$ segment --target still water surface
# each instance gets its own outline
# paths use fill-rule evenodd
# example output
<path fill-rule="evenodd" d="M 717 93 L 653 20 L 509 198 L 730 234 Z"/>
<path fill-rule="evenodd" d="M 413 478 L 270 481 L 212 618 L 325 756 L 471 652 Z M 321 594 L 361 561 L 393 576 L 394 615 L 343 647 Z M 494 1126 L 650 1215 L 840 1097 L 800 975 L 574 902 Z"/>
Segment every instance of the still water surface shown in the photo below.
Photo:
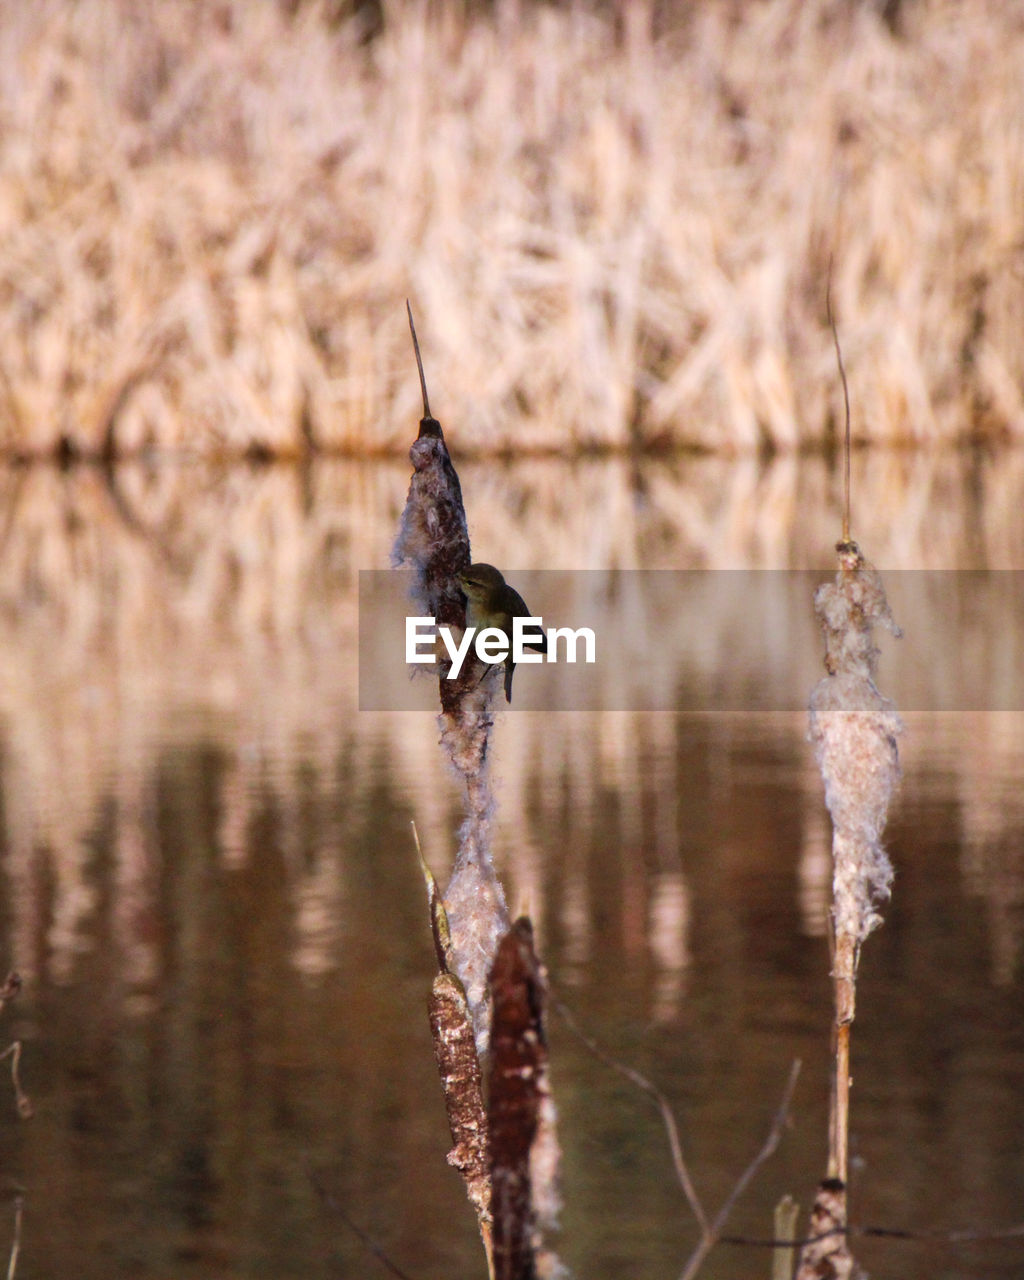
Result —
<path fill-rule="evenodd" d="M 3 962 L 24 974 L 25 992 L 3 1014 L 6 1035 L 23 1039 L 22 1076 L 37 1113 L 25 1123 L 0 1108 L 0 1159 L 11 1233 L 15 1192 L 26 1198 L 19 1277 L 322 1277 L 385 1275 L 344 1223 L 338 1205 L 414 1277 L 482 1276 L 479 1246 L 458 1178 L 443 1162 L 448 1139 L 424 1008 L 434 963 L 408 824 L 414 817 L 434 869 L 448 865 L 461 815 L 460 789 L 441 764 L 432 715 L 356 710 L 357 570 L 384 566 L 409 471 L 402 463 L 292 471 L 128 472 L 113 483 L 92 471 L 11 473 L 3 481 L 7 518 L 0 560 L 0 756 L 2 760 Z M 830 996 L 825 920 L 829 873 L 827 820 L 801 714 L 511 711 L 497 722 L 495 847 L 511 906 L 530 910 L 556 988 L 605 1047 L 656 1080 L 674 1102 L 695 1181 L 713 1209 L 762 1142 L 794 1056 L 803 1061 L 790 1130 L 733 1215 L 731 1230 L 761 1237 L 783 1192 L 806 1204 L 824 1167 Z M 1024 715 L 980 713 L 907 714 L 903 786 L 886 835 L 898 877 L 885 925 L 865 946 L 854 1039 L 853 1218 L 864 1224 L 906 1228 L 999 1228 L 1020 1221 L 1024 1194 L 1024 1020 L 1021 1016 L 1021 939 L 1024 926 Z M 603 462 L 572 474 L 509 477 L 506 503 L 473 505 L 494 477 L 462 470 L 475 552 L 500 561 L 593 568 L 638 558 L 647 567 L 799 567 L 830 562 L 829 484 L 813 474 L 656 469 L 642 479 Z M 677 1276 L 697 1234 L 672 1172 L 657 1112 L 553 1020 L 552 1066 L 565 1158 L 562 1258 L 580 1278 Z M 867 1240 L 855 1249 L 873 1275 L 953 1280 L 1024 1275 L 1020 1240 L 960 1245 Z M 938 519 L 982 530 L 971 562 L 923 559 L 928 530 L 900 556 L 879 517 L 860 538 L 882 567 L 1024 567 L 1011 505 L 986 502 L 986 516 L 949 502 Z M 765 1252 L 723 1246 L 704 1267 L 706 1277 L 767 1277 Z M 550 496 L 583 492 L 603 518 L 589 529 Z M 900 491 L 950 485 L 911 473 Z"/>

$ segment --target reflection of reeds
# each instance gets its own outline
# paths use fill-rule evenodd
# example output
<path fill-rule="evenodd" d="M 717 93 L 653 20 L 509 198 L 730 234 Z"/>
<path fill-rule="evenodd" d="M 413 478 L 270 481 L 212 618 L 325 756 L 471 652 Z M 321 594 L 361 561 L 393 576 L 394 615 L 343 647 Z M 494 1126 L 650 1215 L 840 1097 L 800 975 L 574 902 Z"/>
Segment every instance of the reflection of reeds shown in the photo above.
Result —
<path fill-rule="evenodd" d="M 85 2 L 22 6 L 0 26 L 0 99 L 6 124 L 0 149 L 0 442 L 14 450 L 176 448 L 215 451 L 398 448 L 416 399 L 401 306 L 411 292 L 431 341 L 430 366 L 473 447 L 500 447 L 514 422 L 518 448 L 670 441 L 739 448 L 823 439 L 836 398 L 820 300 L 824 264 L 835 255 L 834 293 L 867 438 L 954 438 L 970 431 L 1024 431 L 1024 320 L 1019 283 L 1024 34 L 1012 6 L 901 6 L 902 33 L 893 36 L 871 7 L 774 0 L 759 5 L 686 7 L 655 37 L 650 6 L 623 6 L 618 27 L 577 5 L 455 18 L 455 6 L 390 6 L 380 35 L 363 45 L 355 24 L 328 26 L 320 6 Z"/>
<path fill-rule="evenodd" d="M 111 489 L 98 471 L 37 468 L 0 474 L 0 685 L 7 872 L 15 902 L 16 960 L 29 976 L 38 941 L 27 903 L 40 893 L 39 858 L 46 867 L 49 964 L 59 977 L 72 971 L 98 905 L 91 868 L 94 823 L 115 789 L 119 829 L 117 926 L 141 986 L 154 963 L 150 944 L 137 937 L 156 872 L 151 835 L 153 770 L 163 751 L 205 736 L 225 751 L 220 823 L 225 862 L 244 861 L 252 796 L 268 776 L 288 809 L 294 761 L 311 760 L 326 778 L 345 757 L 358 779 L 370 775 L 378 751 L 407 790 L 427 849 L 445 848 L 457 802 L 435 748 L 436 728 L 430 715 L 356 716 L 356 569 L 384 564 L 408 480 L 408 466 L 352 463 L 298 469 L 121 468 Z M 768 467 L 705 458 L 648 466 L 637 478 L 618 460 L 462 468 L 477 547 L 501 564 L 603 567 L 610 558 L 592 523 L 561 501 L 568 488 L 580 494 L 631 567 L 812 564 L 833 520 L 821 462 L 780 459 Z M 871 492 L 890 488 L 912 513 L 933 511 L 929 532 L 883 529 L 884 503 L 860 521 L 886 563 L 1009 565 L 1023 558 L 1014 499 L 1021 485 L 1017 457 L 983 461 L 968 489 L 951 456 L 890 459 L 878 453 L 856 479 Z M 524 811 L 537 780 L 563 776 L 635 788 L 634 762 L 672 723 L 621 711 L 595 717 L 593 733 L 575 737 L 572 718 L 509 715 L 497 745 L 496 767 L 508 811 Z M 542 854 L 526 833 L 512 842 L 496 832 L 498 862 L 511 876 L 513 903 L 526 893 L 539 931 L 565 929 L 569 958 L 585 968 L 599 950 L 590 917 L 592 888 L 581 871 L 583 844 L 567 847 L 564 918 L 548 918 Z M 324 855 L 298 867 L 292 891 L 300 927 L 295 962 L 309 974 L 330 968 L 332 902 L 339 891 Z M 1017 872 L 1003 817 L 998 841 L 982 833 L 981 813 L 999 814 L 1000 803 L 959 760 L 948 768 L 963 780 L 970 858 L 986 858 L 988 888 Z M 666 881 L 665 896 L 650 909 L 667 935 L 652 945 L 685 957 L 685 891 Z M 990 747 L 992 776 L 1009 776 L 1020 748 L 1019 718 L 1010 714 Z M 680 657 L 706 656 L 709 677 L 726 653 L 726 632 L 678 638 Z M 996 635 L 972 660 L 1013 653 L 1013 635 Z M 667 837 L 658 875 L 676 871 Z M 910 739 L 910 753 L 936 739 L 934 733 Z M 641 832 L 626 829 L 626 843 L 640 845 Z M 325 829 L 320 848 L 333 849 L 333 834 Z"/>
<path fill-rule="evenodd" d="M 368 909 L 386 875 L 409 885 L 404 820 L 415 815 L 432 856 L 449 842 L 458 802 L 439 755 L 433 716 L 355 714 L 355 569 L 385 562 L 409 467 L 344 462 L 310 468 L 134 469 L 117 473 L 120 512 L 96 469 L 0 471 L 0 747 L 3 770 L 3 870 L 12 950 L 35 1001 L 39 976 L 92 978 L 101 959 L 117 971 L 98 1013 L 91 984 L 72 1000 L 86 1047 L 74 1069 L 108 1060 L 116 1007 L 152 1031 L 155 1113 L 133 1104 L 129 1134 L 148 1169 L 154 1132 L 190 1135 L 212 1098 L 222 1119 L 233 1106 L 260 1140 L 226 1148 L 216 1215 L 216 1253 L 246 1205 L 244 1241 L 257 1240 L 280 1206 L 280 1180 L 261 1174 L 265 1198 L 243 1174 L 274 1149 L 266 1116 L 280 1114 L 280 1084 L 315 1041 L 330 1105 L 313 1112 L 317 1083 L 302 1076 L 303 1114 L 321 1116 L 323 1162 L 337 1158 L 337 1116 L 351 1116 L 353 1135 L 380 1137 L 377 1111 L 398 1111 L 394 1096 L 354 1092 L 352 1066 L 365 1048 L 363 1030 L 408 1022 L 420 988 L 407 980 L 425 944 L 381 953 L 381 937 L 423 937 L 418 893 L 379 919 Z M 804 1020 L 805 965 L 780 967 L 756 905 L 765 873 L 787 874 L 802 788 L 820 819 L 820 780 L 801 774 L 803 724 L 792 723 L 779 759 L 762 754 L 777 725 L 746 738 L 723 717 L 698 734 L 680 718 L 623 712 L 589 716 L 505 715 L 493 759 L 503 811 L 525 815 L 521 830 L 495 830 L 496 857 L 514 905 L 528 900 L 544 945 L 603 1016 L 606 991 L 628 985 L 628 1034 L 650 1014 L 699 1037 L 685 1070 L 707 1081 L 697 1130 L 722 1136 L 721 1167 L 746 1160 L 734 1099 L 764 1090 L 763 1061 L 779 1054 L 775 1018 L 750 1023 L 745 974 L 764 973 L 765 1008 L 782 1007 L 812 1065 L 818 1029 Z M 462 468 L 476 541 L 498 560 L 600 566 L 591 522 L 559 499 L 576 486 L 637 564 L 813 564 L 832 516 L 820 462 L 701 459 L 631 470 L 620 460 Z M 969 1174 L 949 1181 L 949 1221 L 975 1222 L 989 1203 L 994 1217 L 1012 1221 L 1014 1181 L 1006 1176 L 1006 1137 L 1019 1091 L 996 1060 L 984 1003 L 957 1031 L 949 1025 L 943 945 L 929 948 L 927 880 L 956 878 L 955 860 L 932 866 L 914 833 L 901 893 L 914 933 L 902 934 L 896 966 L 911 966 L 893 1014 L 910 1033 L 874 1036 L 884 1069 L 878 1125 L 889 1145 L 865 1126 L 862 1151 L 896 1160 L 896 1185 L 920 1195 L 922 1161 L 950 1169 L 970 1150 Z M 907 737 L 908 785 L 950 788 L 963 798 L 932 820 L 965 830 L 964 874 L 994 920 L 1019 929 L 1021 716 L 943 716 Z M 930 522 L 883 529 L 884 509 L 865 513 L 884 564 L 1022 564 L 1019 457 L 981 459 L 968 484 L 954 457 L 861 455 L 871 492 L 889 485 Z M 438 1133 L 419 1140 L 405 1118 L 393 1215 L 419 1241 L 444 1217 L 421 1177 Z M 83 1243 L 62 1228 L 81 1211 L 81 1133 L 76 1125 L 54 1151 L 55 1275 L 73 1269 Z M 609 1218 L 607 1191 L 576 1174 L 577 1220 L 588 1224 L 583 1274 L 598 1274 L 608 1240 L 652 1219 Z M 194 812 L 195 785 L 168 810 L 169 757 L 178 772 L 207 772 L 218 832 L 177 851 L 172 833 Z M 177 1046 L 196 1061 L 196 1028 L 214 982 L 226 1016 L 207 1075 L 181 1083 Z M 414 1079 L 405 1042 L 384 1031 L 368 1080 Z M 637 1150 L 637 1119 L 614 1102 L 600 1140 L 615 1154 Z M 99 1212 L 126 1257 L 137 1247 L 138 1218 L 100 1195 Z M 404 977 L 362 989 L 336 980 L 365 967 L 367 955 Z M 934 1036 L 941 1020 L 942 1088 L 922 1068 L 917 1046 Z M 119 1053 L 114 1126 L 136 1077 Z M 237 908 L 231 967 L 222 969 L 226 899 Z M 295 1230 L 285 1218 L 278 1271 L 294 1265 Z M 395 811 L 390 849 L 368 814 Z M 660 1223 L 673 1241 L 679 1207 L 670 1193 Z M 274 1048 L 253 1056 L 253 1026 L 269 1028 Z M 287 1155 L 301 1171 L 307 1130 L 297 1129 Z M 362 1196 L 379 1181 L 373 1164 L 352 1182 Z M 568 1126 L 579 1125 L 579 1087 L 568 1090 Z M 209 872 L 220 867 L 231 887 L 210 897 Z M 185 890 L 168 875 L 179 863 L 195 868 Z M 575 1168 L 593 1168 L 590 1129 Z M 726 1059 L 739 1064 L 720 1088 L 714 1072 Z M 249 1108 L 251 1078 L 272 1083 Z M 160 1165 L 154 1204 L 166 1202 Z M 326 1233 L 318 1257 L 338 1248 Z M 94 1130 L 109 1148 L 105 1119 Z"/>

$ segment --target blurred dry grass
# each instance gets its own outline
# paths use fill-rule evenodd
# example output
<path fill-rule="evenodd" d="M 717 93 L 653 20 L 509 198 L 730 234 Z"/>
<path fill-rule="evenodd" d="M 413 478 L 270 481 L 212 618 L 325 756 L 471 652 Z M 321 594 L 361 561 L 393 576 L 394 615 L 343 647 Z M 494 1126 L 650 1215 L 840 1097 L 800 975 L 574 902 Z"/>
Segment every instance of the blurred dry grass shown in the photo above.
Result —
<path fill-rule="evenodd" d="M 869 5 L 836 0 L 662 6 L 669 24 L 656 33 L 653 4 L 621 5 L 617 22 L 577 8 L 497 5 L 489 16 L 465 17 L 465 5 L 386 4 L 382 31 L 369 43 L 334 7 L 234 0 L 43 0 L 0 7 L 0 447 L 16 452 L 131 452 L 147 446 L 205 452 L 402 449 L 419 406 L 402 300 L 414 300 L 436 411 L 470 449 L 541 449 L 671 443 L 733 449 L 818 443 L 836 429 L 840 403 L 822 304 L 829 256 L 859 435 L 874 441 L 950 441 L 972 434 L 1024 435 L 1024 293 L 1021 266 L 1024 195 L 1024 16 L 1017 5 L 919 0 L 904 5 L 895 36 Z"/>

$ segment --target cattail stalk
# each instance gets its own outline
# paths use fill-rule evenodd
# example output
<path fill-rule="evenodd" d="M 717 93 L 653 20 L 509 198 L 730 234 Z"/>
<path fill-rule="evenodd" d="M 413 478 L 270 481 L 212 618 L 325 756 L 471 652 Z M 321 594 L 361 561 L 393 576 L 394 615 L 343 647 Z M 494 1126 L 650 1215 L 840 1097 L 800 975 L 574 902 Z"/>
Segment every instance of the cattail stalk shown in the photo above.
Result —
<path fill-rule="evenodd" d="M 879 652 L 873 641 L 873 628 L 879 624 L 899 636 L 878 572 L 866 561 L 856 543 L 846 537 L 837 546 L 839 569 L 835 582 L 822 585 L 815 593 L 815 610 L 824 634 L 826 675 L 814 689 L 810 705 L 810 734 L 825 787 L 825 797 L 833 825 L 833 904 L 834 1064 L 827 1178 L 819 1188 L 814 1214 L 845 1225 L 850 1091 L 850 1033 L 855 1014 L 856 978 L 862 942 L 883 921 L 878 909 L 889 895 L 894 870 L 880 842 L 890 799 L 899 777 L 897 738 L 903 728 L 894 704 L 880 693 L 875 683 Z M 830 1264 L 838 1276 L 852 1264 L 843 1234 L 830 1237 Z M 799 1280 L 822 1274 L 806 1249 L 802 1255 Z"/>
<path fill-rule="evenodd" d="M 466 817 L 461 827 L 453 871 L 443 897 L 451 938 L 451 970 L 463 984 L 474 1023 L 478 1052 L 486 1052 L 490 1019 L 488 976 L 499 940 L 511 924 L 504 893 L 493 866 L 490 831 L 494 803 L 487 760 L 493 717 L 494 681 L 481 680 L 482 666 L 475 658 L 465 663 L 457 679 L 448 679 L 450 664 L 445 658 L 438 663 L 441 743 L 449 762 L 464 781 Z M 457 576 L 470 565 L 470 542 L 459 479 L 449 454 L 440 423 L 430 413 L 422 364 L 410 307 L 409 316 L 423 395 L 424 414 L 410 456 L 414 469 L 392 556 L 393 564 L 413 568 L 415 606 L 441 624 L 459 628 L 466 627 L 465 602 Z"/>
<path fill-rule="evenodd" d="M 492 860 L 490 826 L 494 803 L 487 764 L 496 681 L 482 679 L 481 663 L 467 660 L 458 679 L 448 680 L 449 662 L 439 664 L 441 746 L 464 783 L 466 812 L 451 878 L 443 896 L 421 855 L 439 971 L 432 988 L 428 1012 L 453 1143 L 447 1159 L 463 1178 L 478 1221 L 492 1280 L 534 1280 L 541 1257 L 556 1271 L 558 1261 L 542 1250 L 544 1231 L 553 1227 L 558 1208 L 557 1175 L 559 1155 L 543 1025 L 544 974 L 533 948 L 532 926 L 523 918 L 512 926 Z M 469 539 L 460 485 L 439 424 L 430 412 L 425 378 L 410 307 L 409 316 L 425 412 L 410 454 L 414 469 L 392 561 L 415 569 L 415 603 L 445 625 L 466 628 L 466 613 L 458 576 L 470 563 Z M 482 1061 L 487 1056 L 490 1064 L 488 1103 L 484 1106 Z"/>

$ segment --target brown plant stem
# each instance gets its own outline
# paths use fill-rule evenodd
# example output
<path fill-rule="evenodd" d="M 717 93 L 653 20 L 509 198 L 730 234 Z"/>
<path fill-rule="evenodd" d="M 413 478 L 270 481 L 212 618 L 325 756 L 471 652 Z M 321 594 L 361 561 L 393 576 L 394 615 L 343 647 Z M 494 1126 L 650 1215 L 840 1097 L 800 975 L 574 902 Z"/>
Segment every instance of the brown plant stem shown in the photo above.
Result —
<path fill-rule="evenodd" d="M 832 948 L 833 956 L 832 972 L 834 993 L 833 1065 L 830 1097 L 830 1119 L 827 1176 L 846 1184 L 848 1180 L 848 1159 L 851 1074 L 850 1064 L 852 1024 L 855 1014 L 856 978 L 858 951 L 856 938 L 847 931 L 835 934 Z"/>
<path fill-rule="evenodd" d="M 850 1022 L 838 1022 L 836 1026 L 836 1041 L 833 1077 L 834 1102 L 833 1127 L 830 1137 L 830 1149 L 828 1163 L 828 1175 L 846 1184 L 848 1171 L 848 1146 L 850 1079 Z"/>

